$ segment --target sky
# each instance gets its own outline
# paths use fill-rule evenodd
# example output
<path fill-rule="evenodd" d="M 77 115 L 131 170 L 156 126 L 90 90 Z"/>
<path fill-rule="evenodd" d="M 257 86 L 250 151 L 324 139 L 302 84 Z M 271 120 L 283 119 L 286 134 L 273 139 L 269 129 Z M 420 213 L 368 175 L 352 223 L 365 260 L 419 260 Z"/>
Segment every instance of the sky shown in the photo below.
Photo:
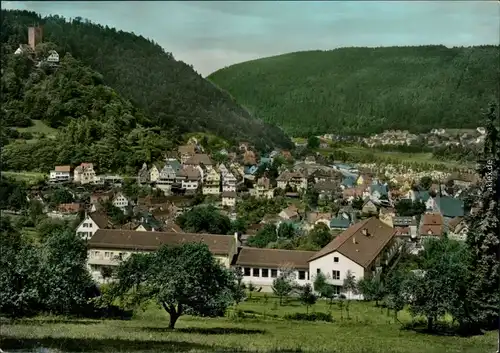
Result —
<path fill-rule="evenodd" d="M 465 46 L 500 43 L 500 2 L 496 1 L 353 1 L 222 1 L 177 1 L 152 2 L 112 1 L 36 1 L 1 1 L 3 9 L 26 9 L 45 15 L 56 14 L 69 18 L 81 17 L 108 26 L 142 35 L 155 41 L 176 58 L 192 65 L 200 73 L 205 76 L 216 70 L 239 62 L 291 52 L 310 50 L 330 50 L 335 48 L 351 46 L 385 46 L 439 44 L 449 46 Z"/>

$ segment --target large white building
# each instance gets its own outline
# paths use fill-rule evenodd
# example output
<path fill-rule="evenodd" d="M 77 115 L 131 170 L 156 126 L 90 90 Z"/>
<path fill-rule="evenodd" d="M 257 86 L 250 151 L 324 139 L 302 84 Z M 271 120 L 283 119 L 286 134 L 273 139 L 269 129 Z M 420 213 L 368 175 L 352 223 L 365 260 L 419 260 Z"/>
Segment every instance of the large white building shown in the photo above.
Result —
<path fill-rule="evenodd" d="M 400 245 L 395 236 L 395 229 L 373 217 L 355 224 L 349 228 L 318 252 L 290 250 L 253 248 L 241 246 L 238 236 L 177 233 L 145 232 L 135 235 L 129 231 L 115 230 L 99 230 L 89 244 L 89 265 L 94 265 L 94 278 L 99 266 L 116 266 L 123 254 L 130 253 L 131 249 L 135 251 L 155 251 L 162 243 L 179 244 L 183 242 L 201 241 L 208 243 L 213 253 L 221 259 L 225 265 L 242 269 L 244 284 L 252 283 L 264 292 L 271 292 L 273 281 L 284 271 L 292 273 L 293 278 L 298 285 L 313 284 L 316 274 L 323 273 L 330 284 L 334 285 L 337 293 L 345 293 L 352 299 L 363 299 L 360 295 L 344 292 L 342 286 L 348 272 L 352 273 L 356 280 L 375 274 L 394 257 Z"/>

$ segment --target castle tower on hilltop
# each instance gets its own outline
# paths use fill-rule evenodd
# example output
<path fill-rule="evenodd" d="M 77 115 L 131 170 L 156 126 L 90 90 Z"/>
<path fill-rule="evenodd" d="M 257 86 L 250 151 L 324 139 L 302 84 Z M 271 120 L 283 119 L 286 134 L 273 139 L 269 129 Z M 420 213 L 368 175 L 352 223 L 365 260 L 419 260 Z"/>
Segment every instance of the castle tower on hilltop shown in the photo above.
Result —
<path fill-rule="evenodd" d="M 43 32 L 42 27 L 37 25 L 38 26 L 33 26 L 28 28 L 28 43 L 32 50 L 34 51 L 37 44 L 41 43 L 42 42 Z"/>

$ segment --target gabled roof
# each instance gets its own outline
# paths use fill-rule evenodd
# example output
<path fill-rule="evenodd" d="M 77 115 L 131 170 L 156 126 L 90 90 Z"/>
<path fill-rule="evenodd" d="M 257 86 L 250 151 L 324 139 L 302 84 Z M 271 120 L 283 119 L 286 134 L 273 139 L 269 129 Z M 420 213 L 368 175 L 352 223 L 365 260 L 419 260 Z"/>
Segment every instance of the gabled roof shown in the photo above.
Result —
<path fill-rule="evenodd" d="M 207 154 L 195 154 L 187 160 L 184 164 L 187 165 L 197 165 L 202 164 L 207 166 L 211 166 L 213 164 L 210 158 Z"/>
<path fill-rule="evenodd" d="M 334 217 L 336 218 L 332 218 L 330 222 L 330 228 L 348 229 L 351 223 L 350 220 L 343 217 Z"/>
<path fill-rule="evenodd" d="M 185 243 L 193 243 L 200 242 L 206 244 L 212 253 L 218 255 L 228 255 L 233 251 L 235 244 L 234 236 L 228 235 L 201 234 L 191 233 L 150 232 L 139 232 L 131 230 L 107 229 L 99 229 L 90 240 L 88 244 L 88 248 L 107 249 L 116 249 L 146 251 L 154 251 L 164 244 L 175 246 Z"/>
<path fill-rule="evenodd" d="M 427 191 L 414 191 L 415 198 L 416 200 L 420 200 L 424 202 L 427 202 L 429 200 L 430 196 L 429 192 Z"/>
<path fill-rule="evenodd" d="M 388 195 L 388 189 L 386 185 L 376 184 L 372 184 L 370 187 L 370 192 L 373 193 L 377 192 L 381 195 Z"/>
<path fill-rule="evenodd" d="M 457 226 L 462 222 L 464 221 L 464 218 L 462 217 L 456 217 L 452 219 L 448 222 L 448 228 L 450 231 L 454 231 Z"/>
<path fill-rule="evenodd" d="M 309 262 L 337 251 L 358 264 L 366 268 L 373 262 L 388 243 L 393 239 L 395 232 L 393 228 L 387 225 L 375 217 L 371 217 L 350 227 L 310 258 Z M 366 230 L 367 235 L 363 234 L 363 230 Z"/>
<path fill-rule="evenodd" d="M 57 172 L 71 172 L 71 166 L 67 165 L 63 165 L 65 166 L 55 166 L 54 171 Z"/>
<path fill-rule="evenodd" d="M 248 266 L 266 268 L 278 268 L 284 266 L 291 266 L 296 269 L 303 269 L 305 270 L 309 268 L 308 259 L 316 252 L 308 251 L 274 249 L 267 249 L 246 247 L 242 247 L 235 263 L 236 266 Z"/>
<path fill-rule="evenodd" d="M 355 185 L 357 178 L 356 178 L 352 176 L 346 176 L 342 181 L 342 185 L 346 186 L 347 187 L 353 187 Z"/>
<path fill-rule="evenodd" d="M 435 201 L 440 211 L 443 216 L 451 218 L 458 217 L 464 217 L 464 204 L 463 200 L 462 200 L 448 196 L 436 196 Z"/>
<path fill-rule="evenodd" d="M 88 215 L 97 225 L 97 226 L 101 229 L 107 228 L 109 224 L 109 220 L 108 216 L 104 213 L 100 212 L 95 212 Z"/>

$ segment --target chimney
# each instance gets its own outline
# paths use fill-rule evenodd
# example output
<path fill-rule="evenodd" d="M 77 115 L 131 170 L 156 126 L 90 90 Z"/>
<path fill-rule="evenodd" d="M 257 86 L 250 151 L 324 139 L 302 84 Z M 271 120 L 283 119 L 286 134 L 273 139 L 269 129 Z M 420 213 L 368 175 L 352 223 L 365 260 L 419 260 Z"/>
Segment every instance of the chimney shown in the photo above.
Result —
<path fill-rule="evenodd" d="M 364 228 L 363 230 L 362 228 L 362 234 L 366 236 L 367 236 L 371 235 L 368 233 L 368 229 Z"/>
<path fill-rule="evenodd" d="M 235 232 L 234 235 L 234 236 L 236 247 L 237 248 L 241 247 L 241 234 L 239 232 Z"/>
<path fill-rule="evenodd" d="M 356 244 L 356 238 L 353 236 L 352 238 L 353 244 Z"/>

